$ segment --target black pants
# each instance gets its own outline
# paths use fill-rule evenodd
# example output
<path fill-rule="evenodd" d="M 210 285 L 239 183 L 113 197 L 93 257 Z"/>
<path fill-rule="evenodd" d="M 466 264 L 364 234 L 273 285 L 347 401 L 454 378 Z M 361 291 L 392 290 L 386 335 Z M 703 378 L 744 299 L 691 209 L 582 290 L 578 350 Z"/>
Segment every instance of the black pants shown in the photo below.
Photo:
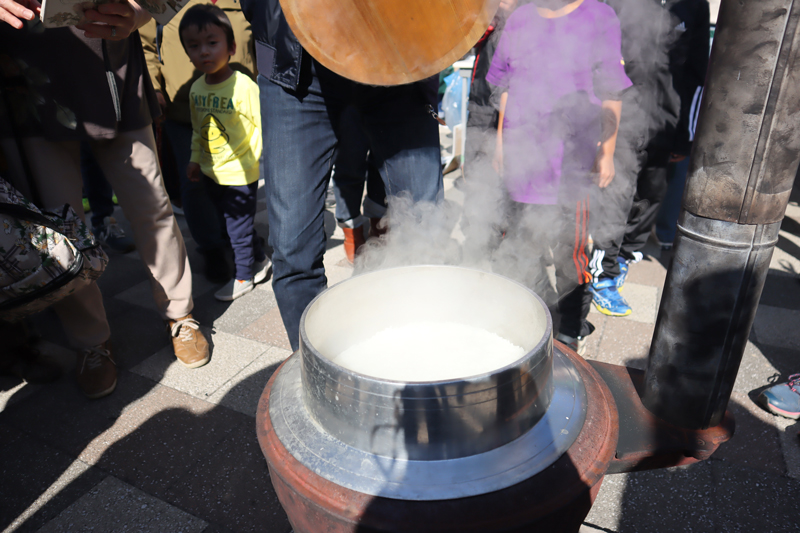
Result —
<path fill-rule="evenodd" d="M 561 317 L 558 332 L 573 337 L 583 337 L 591 333 L 594 328 L 587 320 L 591 302 L 591 295 L 586 288 L 589 278 L 587 274 L 588 258 L 585 252 L 588 237 L 589 209 L 589 198 L 555 205 L 539 205 L 510 202 L 508 228 L 504 238 L 493 257 L 493 270 L 525 284 L 545 300 L 548 307 L 556 308 Z M 551 257 L 555 268 L 557 293 L 553 291 L 546 270 Z"/>
<path fill-rule="evenodd" d="M 594 245 L 589 269 L 593 282 L 615 277 L 620 274 L 617 255 L 629 260 L 640 259 L 637 255 L 647 242 L 649 233 L 656 219 L 660 204 L 666 192 L 669 151 L 650 146 L 639 150 L 621 140 L 615 153 L 615 165 L 616 175 L 609 186 L 604 189 L 596 189 L 593 196 L 594 200 L 592 234 Z"/>

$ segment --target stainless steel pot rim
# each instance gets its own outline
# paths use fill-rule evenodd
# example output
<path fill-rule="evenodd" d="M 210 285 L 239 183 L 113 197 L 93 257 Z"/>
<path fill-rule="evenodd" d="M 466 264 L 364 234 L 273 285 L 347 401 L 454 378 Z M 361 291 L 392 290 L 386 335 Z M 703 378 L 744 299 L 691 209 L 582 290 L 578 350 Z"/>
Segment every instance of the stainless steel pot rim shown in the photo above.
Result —
<path fill-rule="evenodd" d="M 515 368 L 533 353 L 540 351 L 545 344 L 551 341 L 553 324 L 550 313 L 545 313 L 546 319 L 545 331 L 538 343 L 517 360 L 509 364 L 484 373 L 461 378 L 436 381 L 402 381 L 380 378 L 361 373 L 341 366 L 317 350 L 310 341 L 306 332 L 306 318 L 309 311 L 313 309 L 315 303 L 333 290 L 339 290 L 343 284 L 351 282 L 359 278 L 382 272 L 406 269 L 453 269 L 462 270 L 489 275 L 501 278 L 510 284 L 516 285 L 538 300 L 544 310 L 548 308 L 541 297 L 526 286 L 516 281 L 501 275 L 467 267 L 446 265 L 416 265 L 396 267 L 375 272 L 369 272 L 361 273 L 339 282 L 323 291 L 314 298 L 305 309 L 301 317 L 299 329 L 300 337 L 301 351 L 309 349 L 318 361 L 325 365 L 329 365 L 339 373 L 349 373 L 355 376 L 363 383 L 388 384 L 400 386 L 405 385 L 428 385 L 441 386 L 463 382 L 479 382 L 503 371 Z M 536 361 L 528 371 L 539 365 L 540 361 Z M 496 384 L 486 387 L 493 388 Z"/>
<path fill-rule="evenodd" d="M 310 416 L 304 405 L 300 372 L 300 354 L 296 353 L 287 361 L 276 377 L 271 391 L 269 413 L 276 435 L 290 454 L 316 474 L 343 487 L 370 495 L 396 499 L 421 501 L 451 499 L 479 495 L 509 487 L 537 474 L 557 460 L 574 442 L 585 422 L 587 402 L 585 388 L 577 370 L 567 357 L 554 347 L 553 354 L 553 373 L 554 395 L 547 412 L 534 427 L 517 439 L 484 453 L 450 460 L 421 461 L 375 455 L 349 446 L 326 433 Z"/>

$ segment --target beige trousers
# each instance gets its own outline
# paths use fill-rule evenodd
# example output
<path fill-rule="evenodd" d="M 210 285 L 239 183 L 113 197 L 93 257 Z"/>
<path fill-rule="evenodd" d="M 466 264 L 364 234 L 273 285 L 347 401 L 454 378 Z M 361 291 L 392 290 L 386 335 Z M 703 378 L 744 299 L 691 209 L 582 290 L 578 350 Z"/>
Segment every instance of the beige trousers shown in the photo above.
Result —
<path fill-rule="evenodd" d="M 158 161 L 154 137 L 150 126 L 136 131 L 121 132 L 114 139 L 90 141 L 91 148 L 107 179 L 116 193 L 119 203 L 131 225 L 138 253 L 150 271 L 153 296 L 163 319 L 177 319 L 189 314 L 193 309 L 191 273 L 184 242 L 173 213 L 164 185 Z M 55 142 L 39 138 L 26 138 L 21 142 L 45 209 L 56 208 L 67 202 L 82 215 L 82 179 L 80 167 L 80 145 L 78 141 Z M 94 346 L 108 340 L 110 332 L 99 288 L 94 284 L 52 306 L 77 348 Z M 3 140 L 2 145 L 12 171 L 11 182 L 23 192 L 28 192 L 19 162 L 13 165 L 17 150 L 14 140 Z"/>

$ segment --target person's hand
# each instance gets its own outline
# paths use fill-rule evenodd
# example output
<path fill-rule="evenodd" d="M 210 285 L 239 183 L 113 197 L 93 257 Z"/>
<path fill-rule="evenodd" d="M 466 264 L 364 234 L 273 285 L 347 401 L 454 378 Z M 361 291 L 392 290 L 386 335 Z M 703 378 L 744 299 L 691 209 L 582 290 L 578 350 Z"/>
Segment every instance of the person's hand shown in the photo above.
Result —
<path fill-rule="evenodd" d="M 187 176 L 190 182 L 199 182 L 201 174 L 201 168 L 199 164 L 194 162 L 190 162 L 187 167 Z"/>
<path fill-rule="evenodd" d="M 498 175 L 503 176 L 504 169 L 503 154 L 503 144 L 502 139 L 499 135 L 496 143 L 495 152 L 493 158 L 492 165 L 495 171 Z"/>
<path fill-rule="evenodd" d="M 83 31 L 86 38 L 99 38 L 109 40 L 125 40 L 135 31 L 150 19 L 149 14 L 136 3 L 131 1 L 124 1 L 120 3 L 115 2 L 100 4 L 94 9 L 85 10 L 84 15 L 88 22 L 75 26 Z"/>
<path fill-rule="evenodd" d="M 605 188 L 610 185 L 615 175 L 615 168 L 613 158 L 613 154 L 604 154 L 603 152 L 599 152 L 595 161 L 593 168 L 594 182 L 601 188 Z"/>
<path fill-rule="evenodd" d="M 16 29 L 22 29 L 24 25 L 24 21 L 28 21 L 32 20 L 39 15 L 41 8 L 40 2 L 33 0 L 0 0 L 0 19 Z"/>

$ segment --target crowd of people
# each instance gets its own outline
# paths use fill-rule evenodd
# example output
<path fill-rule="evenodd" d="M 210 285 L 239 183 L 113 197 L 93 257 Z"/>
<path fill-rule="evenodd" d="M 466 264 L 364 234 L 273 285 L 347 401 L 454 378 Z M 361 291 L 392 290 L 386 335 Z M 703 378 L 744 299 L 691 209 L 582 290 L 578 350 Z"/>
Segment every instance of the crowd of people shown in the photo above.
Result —
<path fill-rule="evenodd" d="M 323 217 L 333 167 L 337 220 L 344 230 L 347 259 L 354 262 L 364 241 L 392 231 L 384 216 L 393 196 L 434 204 L 444 199 L 438 123 L 428 110 L 437 104 L 438 78 L 385 88 L 360 84 L 329 70 L 303 49 L 286 21 L 278 0 L 192 0 L 166 25 L 157 25 L 136 2 L 99 4 L 76 26 L 43 30 L 36 0 L 0 0 L 0 76 L 6 105 L 0 137 L 5 163 L 1 174 L 25 195 L 34 183 L 43 209 L 81 205 L 85 193 L 92 210 L 92 228 L 103 244 L 124 253 L 135 247 L 150 273 L 153 296 L 179 363 L 194 369 L 210 361 L 209 344 L 193 315 L 192 272 L 161 169 L 177 168 L 177 198 L 204 263 L 197 270 L 222 285 L 214 295 L 225 302 L 241 297 L 270 276 L 291 349 L 298 349 L 300 317 L 307 305 L 328 285 L 322 259 L 327 246 Z M 587 318 L 591 305 L 610 316 L 627 316 L 633 311 L 620 293 L 630 264 L 642 260 L 642 250 L 652 231 L 664 249 L 672 244 L 709 54 L 709 7 L 706 0 L 502 0 L 491 26 L 476 45 L 463 171 L 466 194 L 462 223 L 465 255 L 491 256 L 492 269 L 519 280 L 535 290 L 560 317 L 556 338 L 582 354 L 593 327 Z M 78 352 L 77 381 L 85 396 L 98 399 L 114 391 L 118 377 L 101 293 L 94 283 L 52 306 Z M 34 381 L 49 381 L 58 374 L 43 363 L 18 324 L 0 323 L 9 340 L 0 369 Z M 269 225 L 269 248 L 255 229 L 258 182 L 263 177 Z M 132 240 L 122 233 L 112 215 L 114 195 L 132 228 Z M 546 273 L 549 264 L 555 266 L 555 288 Z"/>

